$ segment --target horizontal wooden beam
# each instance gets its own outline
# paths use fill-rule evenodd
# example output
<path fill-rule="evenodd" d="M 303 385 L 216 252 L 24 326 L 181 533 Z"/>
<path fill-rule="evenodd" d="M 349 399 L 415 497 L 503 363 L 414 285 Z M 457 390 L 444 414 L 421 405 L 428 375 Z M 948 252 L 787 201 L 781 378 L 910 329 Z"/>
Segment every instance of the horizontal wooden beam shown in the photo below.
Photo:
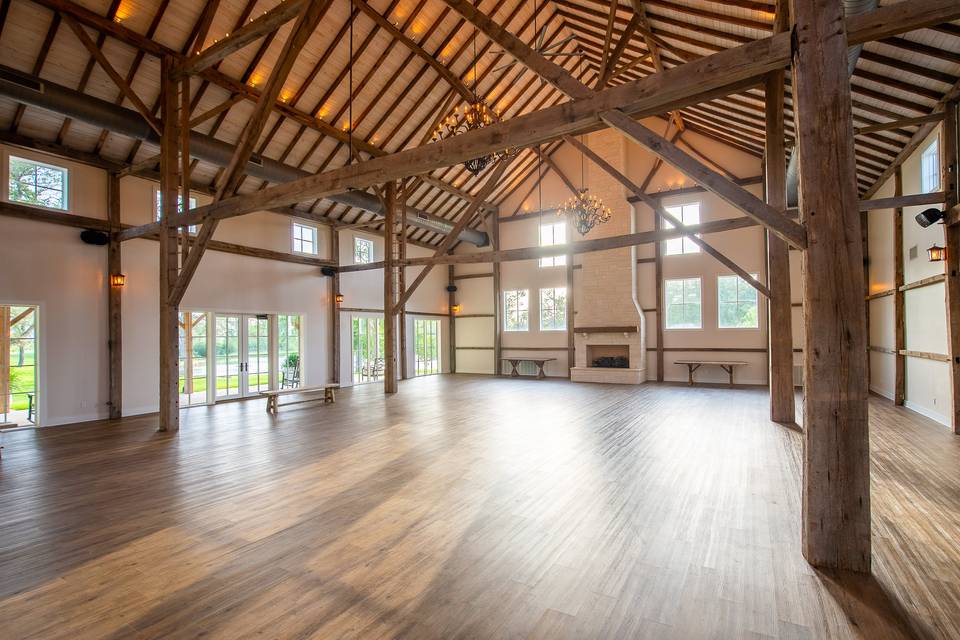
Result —
<path fill-rule="evenodd" d="M 232 33 L 219 40 L 196 55 L 186 58 L 174 71 L 174 77 L 179 78 L 186 74 L 195 74 L 211 67 L 228 56 L 278 29 L 287 22 L 297 17 L 308 0 L 284 0 L 280 4 L 244 25 Z"/>
<path fill-rule="evenodd" d="M 944 116 L 942 112 L 938 112 L 923 116 L 896 120 L 889 122 L 861 127 L 854 128 L 854 133 L 858 135 L 869 133 L 899 129 L 903 127 L 942 121 Z"/>
<path fill-rule="evenodd" d="M 58 225 L 81 229 L 89 229 L 109 234 L 112 226 L 106 219 L 95 218 L 69 213 L 64 213 L 0 201 L 0 216 Z M 211 240 L 208 247 L 212 251 L 289 263 L 321 267 L 335 265 L 334 261 L 318 258 L 314 258 L 232 243 Z M 149 240 L 158 240 L 158 233 L 140 237 Z M 128 225 L 122 225 L 121 229 L 133 228 Z"/>

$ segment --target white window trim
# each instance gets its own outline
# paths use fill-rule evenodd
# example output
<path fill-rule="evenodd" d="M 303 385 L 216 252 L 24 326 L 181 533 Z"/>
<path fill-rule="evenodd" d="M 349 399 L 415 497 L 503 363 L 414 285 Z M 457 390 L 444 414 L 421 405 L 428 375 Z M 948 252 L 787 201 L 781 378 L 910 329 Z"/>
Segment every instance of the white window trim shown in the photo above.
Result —
<path fill-rule="evenodd" d="M 566 231 L 567 227 L 565 222 L 557 223 L 542 223 L 538 225 L 539 246 L 544 247 L 564 246 L 568 244 L 567 235 Z M 538 267 L 547 269 L 566 266 L 567 254 L 563 254 L 557 256 L 543 257 L 538 260 Z M 543 239 L 543 228 L 548 226 L 554 229 L 557 225 L 564 229 L 564 242 L 553 242 L 548 244 L 544 244 Z M 545 259 L 551 261 L 551 264 L 544 264 Z"/>
<path fill-rule="evenodd" d="M 664 331 L 704 331 L 703 306 L 703 278 L 700 276 L 689 276 L 691 277 L 664 278 L 663 295 L 663 300 L 662 302 L 664 311 L 663 318 Z M 668 327 L 666 321 L 668 305 L 666 301 L 666 281 L 677 281 L 690 280 L 695 279 L 700 280 L 700 327 Z"/>
<path fill-rule="evenodd" d="M 159 217 L 156 217 L 158 205 L 161 201 L 161 191 L 157 186 L 153 190 L 153 201 L 151 205 L 154 216 L 154 222 L 159 222 Z M 195 196 L 191 195 L 187 201 L 188 206 L 187 211 L 189 211 L 200 206 L 199 199 Z M 199 225 L 189 225 L 188 232 L 192 235 L 196 235 L 199 231 Z M 178 199 L 183 198 L 178 192 Z"/>
<path fill-rule="evenodd" d="M 530 294 L 529 289 L 509 289 L 507 290 L 503 290 L 503 301 L 502 301 L 504 310 L 503 317 L 503 332 L 515 333 L 530 332 Z M 527 320 L 526 327 L 522 329 L 512 329 L 507 327 L 507 315 L 506 294 L 513 292 L 520 292 L 525 290 L 527 301 Z"/>
<path fill-rule="evenodd" d="M 757 325 L 750 327 L 725 327 L 720 325 L 720 305 L 722 304 L 719 293 L 719 279 L 723 277 L 735 277 L 743 280 L 746 286 L 750 287 L 751 285 L 737 274 L 727 273 L 727 274 L 717 274 L 717 329 L 721 331 L 759 331 L 762 316 L 761 312 L 760 303 L 761 299 L 758 291 L 756 306 L 757 304 Z M 759 275 L 755 273 L 750 273 L 755 281 L 759 281 Z M 702 299 L 702 287 L 701 289 L 701 301 Z M 702 309 L 702 300 L 701 302 L 701 311 Z M 739 294 L 738 296 L 738 304 L 739 302 Z"/>
<path fill-rule="evenodd" d="M 3 194 L 4 200 L 12 204 L 48 211 L 68 213 L 73 213 L 73 196 L 71 186 L 71 171 L 70 167 L 58 165 L 31 157 L 29 154 L 18 155 L 14 153 L 4 152 L 3 157 L 5 176 L 3 183 Z M 62 170 L 66 173 L 64 185 L 64 194 L 65 208 L 58 208 L 12 200 L 10 194 L 10 164 L 11 158 L 16 158 L 55 169 Z"/>
<path fill-rule="evenodd" d="M 702 213 L 702 201 L 698 200 L 668 205 L 664 205 L 663 208 L 676 217 L 686 226 L 688 224 L 698 224 L 702 223 L 702 218 L 699 214 Z M 674 257 L 692 255 L 699 255 L 703 253 L 701 247 L 692 242 L 687 236 L 679 236 L 673 240 L 681 241 L 681 251 L 674 253 L 668 253 L 667 248 L 669 240 L 662 241 L 661 250 L 664 257 Z M 698 223 L 689 223 L 684 219 L 682 214 L 683 208 L 691 205 L 697 205 L 698 212 Z M 667 229 L 674 228 L 670 222 L 666 220 L 662 220 L 661 229 Z M 694 248 L 689 251 L 684 249 L 688 242 L 692 243 Z M 670 209 L 680 209 L 681 213 L 678 217 L 673 212 L 669 212 Z M 698 238 L 701 236 L 696 234 Z"/>
<path fill-rule="evenodd" d="M 543 291 L 550 290 L 556 290 L 560 289 L 564 290 L 564 311 L 566 311 L 567 301 L 567 287 L 563 286 L 557 286 L 553 287 L 543 287 L 538 290 L 538 326 L 540 332 L 565 332 L 568 330 L 569 320 L 564 313 L 565 321 L 563 328 L 543 328 L 543 315 L 542 311 L 543 301 Z"/>
<path fill-rule="evenodd" d="M 935 137 L 924 149 L 921 153 L 920 162 L 920 171 L 921 193 L 927 193 L 936 192 L 942 188 L 941 182 L 940 151 L 940 142 L 939 137 Z M 924 187 L 925 172 L 924 161 L 929 155 L 934 157 L 937 165 L 937 171 L 935 175 L 936 183 L 931 187 Z"/>
<path fill-rule="evenodd" d="M 376 261 L 376 246 L 373 240 L 359 235 L 353 235 L 353 242 L 351 246 L 351 256 L 353 264 L 369 264 Z M 370 263 L 361 263 L 356 261 L 356 247 L 358 241 L 362 242 L 369 243 L 370 247 Z"/>
<path fill-rule="evenodd" d="M 291 248 L 291 253 L 298 255 L 309 256 L 315 257 L 319 255 L 319 232 L 317 226 L 298 220 L 292 220 L 290 228 Z M 312 252 L 299 251 L 294 248 L 296 244 L 295 230 L 297 226 L 312 230 L 313 235 L 313 239 L 312 243 L 315 250 Z"/>

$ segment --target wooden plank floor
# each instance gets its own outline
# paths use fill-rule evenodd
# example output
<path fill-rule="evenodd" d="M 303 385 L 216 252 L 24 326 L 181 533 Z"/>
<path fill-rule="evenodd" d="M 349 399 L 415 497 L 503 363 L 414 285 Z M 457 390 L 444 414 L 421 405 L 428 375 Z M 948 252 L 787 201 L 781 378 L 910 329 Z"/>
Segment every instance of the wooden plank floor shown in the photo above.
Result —
<path fill-rule="evenodd" d="M 155 418 L 5 434 L 0 476 L 0 635 L 4 638 L 528 638 L 902 638 L 897 621 L 907 619 L 918 637 L 960 638 L 960 440 L 938 425 L 877 398 L 873 403 L 875 579 L 814 573 L 799 554 L 799 433 L 768 422 L 765 391 L 664 386 L 624 387 L 437 375 L 402 383 L 399 395 L 386 399 L 372 386 L 345 391 L 336 405 L 292 407 L 271 419 L 259 401 L 185 410 L 179 435 L 157 434 Z"/>

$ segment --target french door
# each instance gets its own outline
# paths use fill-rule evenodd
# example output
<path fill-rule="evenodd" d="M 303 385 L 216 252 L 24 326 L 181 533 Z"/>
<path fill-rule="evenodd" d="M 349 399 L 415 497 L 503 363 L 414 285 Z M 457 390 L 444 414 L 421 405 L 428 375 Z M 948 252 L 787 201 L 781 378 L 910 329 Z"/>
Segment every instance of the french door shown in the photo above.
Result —
<path fill-rule="evenodd" d="M 352 343 L 351 347 L 352 359 L 352 381 L 356 384 L 375 382 L 381 380 L 384 370 L 384 322 L 382 317 L 364 316 L 353 316 L 352 321 Z"/>
<path fill-rule="evenodd" d="M 271 388 L 271 347 L 273 340 L 270 317 L 266 315 L 230 314 L 216 314 L 215 325 L 215 371 L 216 389 L 215 400 L 254 396 L 261 392 Z"/>

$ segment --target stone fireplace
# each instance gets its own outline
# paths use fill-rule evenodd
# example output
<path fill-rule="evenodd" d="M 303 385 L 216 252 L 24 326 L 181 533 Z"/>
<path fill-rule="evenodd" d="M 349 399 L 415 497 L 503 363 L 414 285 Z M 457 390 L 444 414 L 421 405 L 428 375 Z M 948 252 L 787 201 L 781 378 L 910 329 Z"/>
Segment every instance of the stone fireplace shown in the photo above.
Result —
<path fill-rule="evenodd" d="M 636 248 L 631 247 L 579 254 L 580 269 L 575 273 L 574 365 L 571 369 L 571 381 L 624 384 L 642 384 L 646 379 L 645 326 L 637 295 Z M 628 234 L 636 230 L 633 207 L 627 202 L 624 187 L 602 170 L 588 161 L 586 183 L 592 193 L 600 197 L 612 211 L 611 220 L 593 228 L 585 237 L 592 239 Z M 611 129 L 589 134 L 587 142 L 591 149 L 620 171 L 626 173 L 626 143 L 623 137 Z M 613 358 L 626 357 L 628 367 L 594 367 L 597 358 Z"/>

